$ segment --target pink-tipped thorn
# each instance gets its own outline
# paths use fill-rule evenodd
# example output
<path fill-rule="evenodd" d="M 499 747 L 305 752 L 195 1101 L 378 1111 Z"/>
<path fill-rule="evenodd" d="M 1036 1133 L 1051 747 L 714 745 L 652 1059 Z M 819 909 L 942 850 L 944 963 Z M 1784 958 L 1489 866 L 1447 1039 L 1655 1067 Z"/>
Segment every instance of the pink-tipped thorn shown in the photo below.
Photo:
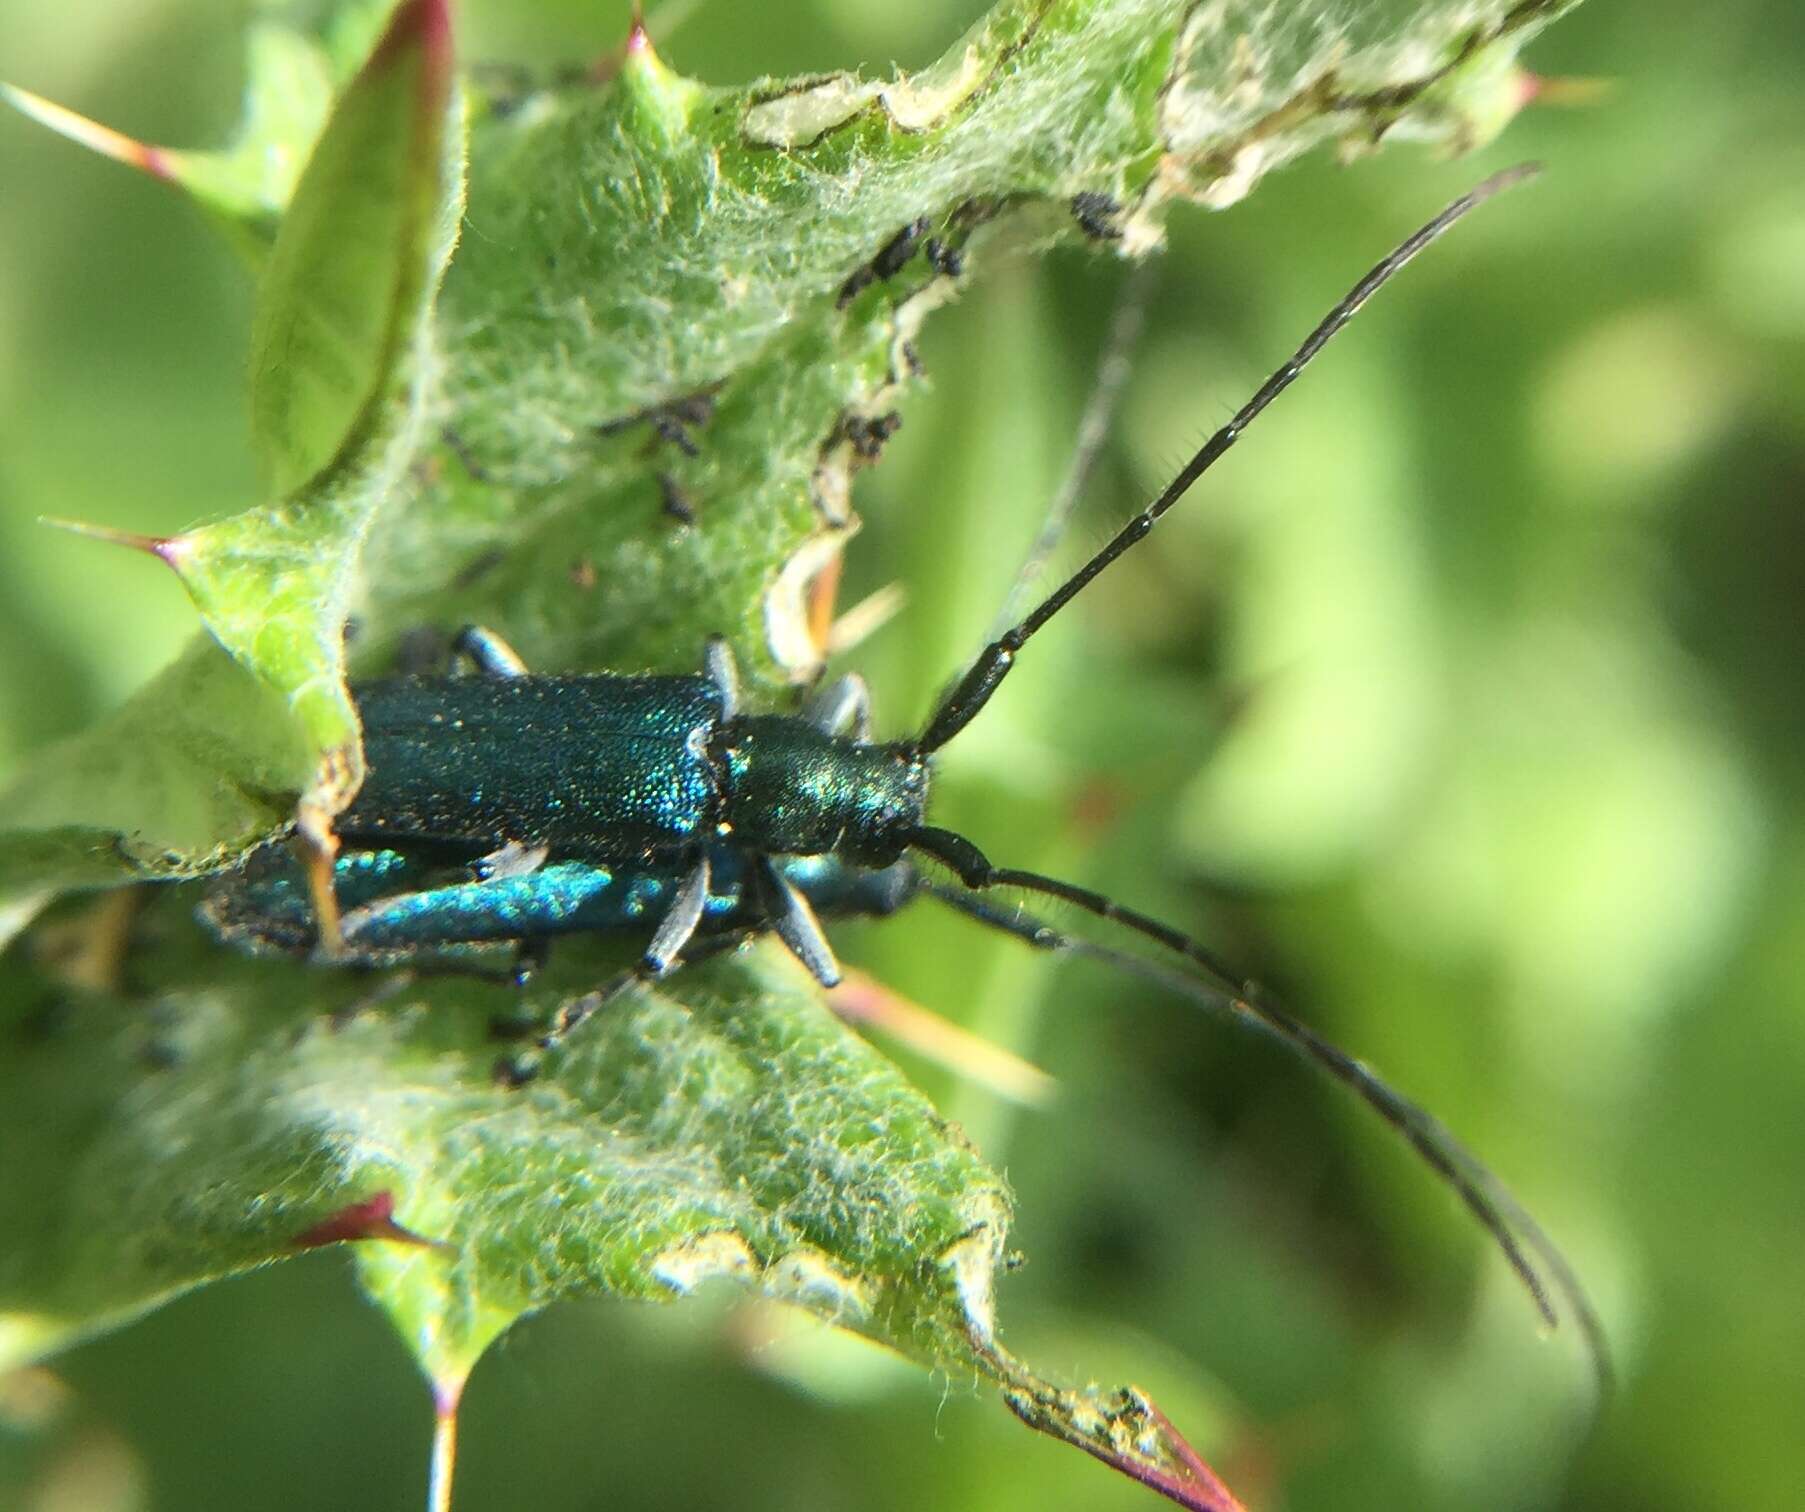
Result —
<path fill-rule="evenodd" d="M 385 1240 L 421 1247 L 444 1248 L 442 1242 L 427 1238 L 404 1227 L 394 1220 L 394 1196 L 385 1188 L 364 1201 L 350 1204 L 299 1234 L 290 1242 L 294 1249 L 308 1249 L 340 1242 L 368 1240 Z"/>
<path fill-rule="evenodd" d="M 41 524 L 82 536 L 156 556 L 179 573 L 192 547 L 190 539 L 182 535 L 158 537 L 80 521 L 45 516 L 40 518 Z"/>
<path fill-rule="evenodd" d="M 456 1460 L 458 1411 L 464 1379 L 454 1381 L 434 1381 L 433 1391 L 435 1414 L 435 1424 L 429 1469 L 428 1512 L 451 1512 L 453 1480 Z"/>
<path fill-rule="evenodd" d="M 18 86 L 0 83 L 0 96 L 19 111 L 62 136 L 102 155 L 165 181 L 173 180 L 176 175 L 168 150 L 136 140 Z"/>
<path fill-rule="evenodd" d="M 1184 1468 L 1189 1486 L 1202 1493 L 1206 1505 L 1220 1505 L 1227 1512 L 1245 1512 L 1242 1504 L 1176 1428 L 1155 1403 L 1143 1397 L 1144 1410 L 1175 1457 Z"/>
<path fill-rule="evenodd" d="M 1055 1097 L 1058 1083 L 1047 1072 L 1011 1052 L 906 999 L 873 978 L 856 970 L 847 970 L 841 984 L 829 993 L 829 1003 L 837 1015 L 854 1026 L 873 1028 L 930 1061 L 958 1074 L 1019 1105 L 1034 1107 L 1047 1106 Z"/>
<path fill-rule="evenodd" d="M 1566 108 L 1587 107 L 1600 103 L 1616 90 L 1616 81 L 1607 78 L 1587 77 L 1547 77 L 1525 70 L 1518 77 L 1519 108 L 1537 104 Z"/>
<path fill-rule="evenodd" d="M 364 73 L 375 74 L 391 66 L 417 49 L 427 63 L 427 74 L 436 81 L 449 72 L 452 46 L 452 22 L 450 0 L 404 0 L 392 13 L 386 30 L 373 49 L 364 67 Z"/>
<path fill-rule="evenodd" d="M 588 70 L 588 78 L 595 84 L 605 84 L 613 80 L 629 60 L 640 59 L 655 64 L 659 61 L 650 35 L 654 27 L 666 37 L 684 22 L 695 8 L 697 0 L 672 0 L 660 6 L 649 22 L 642 4 L 635 0 L 628 36 L 624 42 L 595 61 Z"/>
<path fill-rule="evenodd" d="M 1133 1388 L 1121 1394 L 1158 1436 L 1160 1454 L 1132 1451 L 1107 1433 L 1083 1430 L 1067 1416 L 1046 1412 L 1030 1391 L 1005 1389 L 1004 1402 L 1027 1426 L 1067 1442 L 1191 1512 L 1247 1512 L 1244 1506 L 1153 1403 Z"/>

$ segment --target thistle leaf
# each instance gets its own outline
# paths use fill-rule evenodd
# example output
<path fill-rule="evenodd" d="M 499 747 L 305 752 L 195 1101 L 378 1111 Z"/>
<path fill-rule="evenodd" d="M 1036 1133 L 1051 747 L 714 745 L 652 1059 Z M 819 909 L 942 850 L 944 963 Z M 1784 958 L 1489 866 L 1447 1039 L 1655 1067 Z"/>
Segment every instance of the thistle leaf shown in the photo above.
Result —
<path fill-rule="evenodd" d="M 344 633 L 355 615 L 357 670 L 387 669 L 408 632 L 479 619 L 506 634 L 534 667 L 687 668 L 712 633 L 730 640 L 757 702 L 818 672 L 827 650 L 810 588 L 856 528 L 851 491 L 917 376 L 913 336 L 980 266 L 1005 223 L 1145 253 L 1174 202 L 1234 203 L 1274 166 L 1323 141 L 1362 151 L 1398 135 L 1472 146 L 1520 104 L 1515 51 L 1571 2 L 1373 0 L 1327 21 L 1182 0 L 1006 0 L 929 69 L 881 81 L 846 74 L 718 89 L 676 76 L 637 27 L 611 80 L 470 99 L 468 234 L 458 247 L 465 136 L 443 0 L 406 0 L 390 14 L 358 4 L 315 62 L 340 89 L 297 182 L 215 179 L 212 195 L 242 229 L 279 210 L 254 317 L 251 408 L 267 485 L 264 503 L 144 547 L 181 575 L 210 634 L 109 720 L 41 756 L 0 799 L 0 923 L 16 929 L 60 889 L 196 876 L 229 865 L 309 811 L 329 817 L 362 776 Z M 1016 1414 L 1189 1506 L 1231 1512 L 1235 1500 L 1144 1395 L 1131 1388 L 1066 1390 L 1035 1375 L 997 1342 L 992 1295 L 1011 1209 L 1003 1181 L 897 1071 L 837 1020 L 782 953 L 755 948 L 611 1002 L 531 1085 L 498 1083 L 489 1020 L 505 1008 L 548 1023 L 635 948 L 576 941 L 517 999 L 490 983 L 400 972 L 357 976 L 232 956 L 198 934 L 187 894 L 163 888 L 138 922 L 105 917 L 131 972 L 52 976 L 28 947 L 2 961 L 10 1033 L 0 1046 L 0 1232 L 24 1237 L 0 1248 L 0 1365 L 40 1357 L 197 1285 L 324 1244 L 349 1244 L 364 1284 L 414 1349 L 448 1423 L 471 1365 L 518 1316 L 571 1296 L 669 1300 L 719 1278 L 792 1303 L 924 1361 L 994 1379 Z M 305 89 L 286 115 L 254 100 L 249 119 L 285 142 L 308 137 Z"/>

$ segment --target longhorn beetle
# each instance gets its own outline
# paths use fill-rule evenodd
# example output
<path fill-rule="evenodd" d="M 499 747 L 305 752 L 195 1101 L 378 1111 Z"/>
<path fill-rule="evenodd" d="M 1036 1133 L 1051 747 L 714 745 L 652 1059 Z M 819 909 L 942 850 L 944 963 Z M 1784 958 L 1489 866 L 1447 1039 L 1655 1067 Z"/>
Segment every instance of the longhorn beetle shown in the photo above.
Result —
<path fill-rule="evenodd" d="M 1137 545 L 1385 282 L 1474 207 L 1535 171 L 1523 166 L 1493 176 L 1451 204 L 1370 269 L 1228 422 L 1209 437 L 1158 496 L 1030 612 L 996 636 L 945 695 L 919 735 L 883 743 L 869 740 L 870 700 L 862 679 L 847 675 L 816 693 L 798 716 L 742 712 L 734 663 L 724 640 L 707 644 L 703 676 L 531 675 L 503 642 L 474 626 L 460 633 L 456 648 L 486 676 L 389 678 L 356 688 L 368 777 L 336 828 L 345 847 L 317 894 L 317 921 L 297 880 L 279 871 L 240 875 L 215 892 L 203 914 L 222 937 L 242 947 L 374 965 L 469 954 L 577 930 L 651 928 L 640 963 L 567 1007 L 541 1044 L 549 1048 L 631 982 L 664 977 L 685 961 L 769 929 L 824 986 L 840 978 L 819 915 L 888 913 L 921 891 L 1039 948 L 1095 957 L 1261 1027 L 1353 1088 L 1448 1182 L 1495 1241 L 1551 1326 L 1558 1292 L 1578 1317 L 1602 1382 L 1609 1372 L 1600 1326 L 1574 1276 L 1543 1230 L 1437 1122 L 1349 1056 L 1280 1010 L 1186 933 L 1078 884 L 993 863 L 971 839 L 927 822 L 932 759 L 984 710 L 1030 640 L 1112 564 Z M 1044 896 L 1123 928 L 1171 957 L 1167 965 L 1083 941 L 983 897 L 998 887 Z M 915 857 L 949 869 L 957 883 L 924 877 Z"/>

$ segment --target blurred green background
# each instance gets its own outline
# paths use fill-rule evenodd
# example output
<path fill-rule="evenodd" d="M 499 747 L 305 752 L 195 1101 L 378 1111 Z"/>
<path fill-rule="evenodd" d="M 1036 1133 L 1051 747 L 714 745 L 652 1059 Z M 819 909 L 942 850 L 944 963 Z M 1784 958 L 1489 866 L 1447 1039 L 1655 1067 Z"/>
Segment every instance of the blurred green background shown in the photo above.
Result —
<path fill-rule="evenodd" d="M 1547 1222 L 1594 1289 L 1618 1353 L 1623 1391 L 1592 1430 L 1576 1340 L 1538 1338 L 1531 1309 L 1454 1204 L 1349 1098 L 1263 1044 L 1087 966 L 1058 969 L 931 910 L 849 935 L 843 952 L 900 990 L 1032 1056 L 1061 1080 L 1058 1105 L 1029 1115 L 923 1065 L 919 1077 L 1013 1181 L 1027 1266 L 1001 1289 L 1007 1341 L 1048 1370 L 1145 1384 L 1256 1509 L 1797 1508 L 1804 1483 L 1805 979 L 1805 525 L 1805 13 L 1778 0 L 1591 2 L 1530 49 L 1538 72 L 1609 76 L 1615 91 L 1585 110 L 1534 109 L 1480 158 L 1445 164 L 1403 147 L 1347 171 L 1321 157 L 1278 175 L 1230 213 L 1176 213 L 1120 423 L 1073 533 L 1094 545 L 1236 404 L 1371 259 L 1482 172 L 1525 156 L 1546 160 L 1545 179 L 1480 214 L 1390 290 L 1165 528 L 1042 644 L 948 764 L 940 814 L 1003 860 L 1063 872 L 1194 928 L 1462 1132 Z M 235 264 L 197 216 L 149 184 L 13 119 L 0 120 L 0 766 L 118 702 L 193 631 L 176 582 L 139 559 L 38 528 L 45 512 L 157 532 L 242 506 L 253 494 L 241 385 L 249 298 Z M 517 1327 L 475 1373 L 464 1413 L 459 1508 L 1151 1508 L 1151 1495 L 1015 1425 L 993 1398 L 825 1332 L 715 1300 L 665 1309 L 569 1306 Z M 410 1363 L 335 1255 L 323 1254 L 192 1296 L 0 1390 L 0 1505 L 38 1512 L 420 1506 L 430 1410 Z M 863 490 L 847 596 L 900 580 L 908 608 L 850 659 L 873 677 L 887 728 L 909 727 L 987 630 L 1062 468 L 1122 270 L 1109 257 L 1002 243 L 921 345 L 934 383 Z M 200 0 L 4 0 L 0 74 L 155 142 L 213 142 L 235 116 L 239 51 L 235 18 Z M 659 45 L 674 66 L 708 80 L 931 60 L 983 7 L 975 0 L 792 0 L 765 8 L 706 0 Z M 623 34 L 625 3 L 466 1 L 464 56 L 544 64 L 595 55 Z"/>

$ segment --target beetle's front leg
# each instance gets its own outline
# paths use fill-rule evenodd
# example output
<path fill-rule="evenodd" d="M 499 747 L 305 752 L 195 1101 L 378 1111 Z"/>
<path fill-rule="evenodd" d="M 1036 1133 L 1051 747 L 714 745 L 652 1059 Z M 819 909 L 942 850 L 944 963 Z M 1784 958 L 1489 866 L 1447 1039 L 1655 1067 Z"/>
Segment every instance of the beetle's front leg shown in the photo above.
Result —
<path fill-rule="evenodd" d="M 484 676 L 507 679 L 523 677 L 529 673 L 525 662 L 509 644 L 494 632 L 480 625 L 467 624 L 458 631 L 452 642 L 452 654 L 466 659 Z"/>

